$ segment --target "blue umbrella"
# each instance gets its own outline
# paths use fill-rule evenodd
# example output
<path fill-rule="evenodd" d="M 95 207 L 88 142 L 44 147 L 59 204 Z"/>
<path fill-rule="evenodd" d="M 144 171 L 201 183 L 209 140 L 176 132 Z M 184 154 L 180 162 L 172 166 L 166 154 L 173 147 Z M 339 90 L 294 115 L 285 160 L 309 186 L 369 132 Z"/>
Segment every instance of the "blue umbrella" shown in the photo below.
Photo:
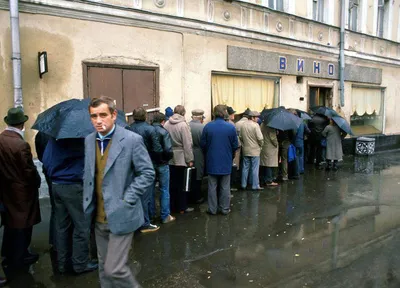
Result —
<path fill-rule="evenodd" d="M 56 139 L 75 138 L 84 138 L 95 130 L 91 122 L 88 107 L 89 107 L 90 99 L 71 99 L 59 103 L 39 114 L 32 128 L 33 129 L 40 131 Z M 124 111 L 118 111 L 118 114 L 116 123 L 124 127 L 127 125 Z"/>
<path fill-rule="evenodd" d="M 295 109 L 299 117 L 304 120 L 310 120 L 312 119 L 310 115 L 306 112 L 298 109 Z"/>
<path fill-rule="evenodd" d="M 329 118 L 331 118 L 335 116 L 340 116 L 336 111 L 331 108 L 323 106 L 316 106 L 311 108 L 310 108 L 314 113 L 323 115 Z"/>
<path fill-rule="evenodd" d="M 340 129 L 344 131 L 346 133 L 352 135 L 354 135 L 348 122 L 343 118 L 339 116 L 333 116 L 332 119 Z"/>
<path fill-rule="evenodd" d="M 287 130 L 297 130 L 301 123 L 302 123 L 302 119 L 291 113 L 285 109 L 284 109 L 280 107 L 279 108 L 271 109 L 272 110 L 265 114 L 267 115 L 263 118 L 264 123 L 268 126 L 272 128 L 284 131 Z"/>

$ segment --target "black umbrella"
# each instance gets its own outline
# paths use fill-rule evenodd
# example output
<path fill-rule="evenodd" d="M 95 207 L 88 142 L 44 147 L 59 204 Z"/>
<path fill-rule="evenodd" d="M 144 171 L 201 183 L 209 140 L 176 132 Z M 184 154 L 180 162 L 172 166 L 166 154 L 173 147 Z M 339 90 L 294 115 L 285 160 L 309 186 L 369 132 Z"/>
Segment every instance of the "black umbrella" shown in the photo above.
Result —
<path fill-rule="evenodd" d="M 311 108 L 310 108 L 314 113 L 323 115 L 329 118 L 331 118 L 335 116 L 340 116 L 336 111 L 331 108 L 323 106 L 316 106 Z"/>
<path fill-rule="evenodd" d="M 339 116 L 333 116 L 332 119 L 340 129 L 344 131 L 346 133 L 352 135 L 354 135 L 348 122 L 343 118 Z"/>
<path fill-rule="evenodd" d="M 304 120 L 310 120 L 312 119 L 310 115 L 306 112 L 298 109 L 295 109 L 299 117 Z"/>
<path fill-rule="evenodd" d="M 40 131 L 56 139 L 75 138 L 84 138 L 95 130 L 91 122 L 88 109 L 90 101 L 90 99 L 71 99 L 59 103 L 39 114 L 32 128 L 33 129 Z M 118 114 L 116 123 L 124 127 L 127 125 L 124 111 L 118 111 Z"/>
<path fill-rule="evenodd" d="M 285 109 L 284 109 L 280 107 L 278 108 L 272 109 L 263 119 L 264 123 L 268 126 L 279 130 L 297 130 L 300 125 L 301 125 L 302 121 L 302 119 L 291 113 Z"/>

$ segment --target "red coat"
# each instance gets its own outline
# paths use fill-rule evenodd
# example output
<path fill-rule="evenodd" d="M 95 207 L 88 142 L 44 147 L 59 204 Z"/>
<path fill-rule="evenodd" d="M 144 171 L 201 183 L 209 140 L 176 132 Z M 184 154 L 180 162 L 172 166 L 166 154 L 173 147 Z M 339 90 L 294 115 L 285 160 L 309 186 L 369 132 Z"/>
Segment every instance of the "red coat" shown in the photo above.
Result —
<path fill-rule="evenodd" d="M 17 132 L 7 130 L 0 134 L 0 193 L 1 201 L 4 205 L 5 209 L 2 220 L 4 225 L 11 228 L 29 228 L 41 221 L 39 202 L 39 189 L 41 180 L 35 165 L 34 165 L 30 146 Z"/>

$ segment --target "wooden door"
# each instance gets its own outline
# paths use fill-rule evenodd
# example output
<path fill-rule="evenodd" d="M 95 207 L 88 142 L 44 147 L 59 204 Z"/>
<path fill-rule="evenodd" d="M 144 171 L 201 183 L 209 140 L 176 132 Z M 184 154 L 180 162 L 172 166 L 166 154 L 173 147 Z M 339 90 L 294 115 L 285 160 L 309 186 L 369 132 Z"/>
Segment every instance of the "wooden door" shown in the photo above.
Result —
<path fill-rule="evenodd" d="M 102 96 L 107 96 L 115 99 L 116 103 L 118 109 L 122 110 L 124 109 L 123 98 L 123 93 L 122 78 L 121 69 L 111 68 L 92 67 L 88 67 L 88 98 L 94 98 Z"/>
<path fill-rule="evenodd" d="M 94 67 L 88 66 L 87 69 L 85 91 L 85 97 L 91 98 L 103 96 L 102 95 L 110 97 L 116 100 L 117 108 L 124 111 L 128 115 L 129 122 L 132 122 L 131 116 L 132 110 L 142 107 L 147 110 L 157 108 L 159 104 L 158 81 L 158 77 L 157 76 L 158 70 L 154 69 L 130 69 L 107 67 Z"/>

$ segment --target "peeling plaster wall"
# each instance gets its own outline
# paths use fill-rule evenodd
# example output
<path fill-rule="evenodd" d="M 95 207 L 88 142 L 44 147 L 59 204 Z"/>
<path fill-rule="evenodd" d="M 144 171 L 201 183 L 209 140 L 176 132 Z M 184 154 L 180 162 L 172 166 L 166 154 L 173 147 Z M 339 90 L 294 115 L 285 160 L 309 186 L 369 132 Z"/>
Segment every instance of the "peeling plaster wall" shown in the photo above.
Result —
<path fill-rule="evenodd" d="M 181 35 L 177 33 L 163 32 L 152 30 L 56 17 L 21 13 L 20 18 L 21 49 L 22 59 L 22 80 L 24 103 L 24 108 L 30 119 L 27 123 L 27 128 L 31 127 L 39 113 L 61 101 L 73 98 L 83 98 L 82 62 L 92 58 L 104 60 L 109 56 L 115 64 L 132 64 L 134 58 L 139 60 L 134 63 L 148 64 L 148 62 L 157 63 L 160 67 L 160 107 L 168 106 L 172 103 L 181 104 L 182 92 L 181 80 L 183 76 L 182 71 Z M 13 104 L 13 93 L 12 72 L 9 12 L 0 10 L 0 84 L 2 88 L 0 92 L 0 115 L 5 115 L 7 111 Z M 38 51 L 47 51 L 48 57 L 49 72 L 40 79 L 38 73 L 37 55 Z M 26 129 L 26 138 L 32 145 L 36 131 Z M 0 129 L 5 129 L 5 124 L 1 120 Z"/>
<path fill-rule="evenodd" d="M 281 77 L 280 105 L 307 110 L 308 100 L 308 83 L 327 85 L 333 84 L 333 104 L 335 108 L 339 103 L 338 81 L 304 77 L 303 83 L 297 84 L 295 76 L 281 75 L 231 70 L 227 69 L 227 45 L 246 47 L 273 52 L 277 52 L 323 60 L 337 61 L 338 55 L 330 55 L 318 51 L 310 52 L 304 48 L 286 47 L 278 44 L 235 40 L 229 36 L 219 37 L 163 31 L 50 16 L 20 13 L 24 105 L 26 112 L 30 117 L 26 128 L 31 126 L 39 113 L 60 101 L 72 98 L 83 98 L 82 62 L 86 61 L 130 65 L 160 66 L 160 106 L 162 110 L 166 107 L 181 104 L 186 106 L 188 120 L 190 116 L 190 111 L 196 108 L 205 109 L 209 121 L 211 112 L 211 76 L 213 71 Z M 0 11 L 0 109 L 0 115 L 4 115 L 13 104 L 12 73 L 9 15 L 7 11 Z M 386 134 L 400 133 L 399 119 L 400 109 L 395 100 L 400 91 L 400 85 L 397 80 L 400 69 L 393 66 L 382 66 L 375 62 L 346 57 L 349 64 L 383 68 L 383 80 L 382 87 L 386 87 L 385 103 L 386 111 Z M 49 73 L 39 80 L 36 54 L 40 51 L 48 51 Z M 345 106 L 342 111 L 349 120 L 351 113 L 351 83 L 345 82 Z M 27 128 L 26 137 L 32 145 L 35 132 Z M 0 130 L 5 128 L 4 123 L 0 123 Z M 305 101 L 300 101 L 299 97 L 305 97 Z"/>

